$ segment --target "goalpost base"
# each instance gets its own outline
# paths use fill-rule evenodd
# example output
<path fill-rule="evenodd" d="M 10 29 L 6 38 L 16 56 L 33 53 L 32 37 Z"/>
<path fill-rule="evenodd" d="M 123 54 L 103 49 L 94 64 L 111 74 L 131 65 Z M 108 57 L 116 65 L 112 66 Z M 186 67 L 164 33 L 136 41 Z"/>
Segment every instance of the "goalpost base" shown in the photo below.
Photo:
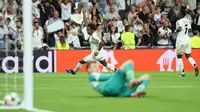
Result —
<path fill-rule="evenodd" d="M 26 109 L 22 101 L 22 104 L 18 106 L 0 106 L 0 110 L 25 110 L 29 112 L 51 112 L 53 111 L 39 109 L 35 108 L 30 109 Z"/>
<path fill-rule="evenodd" d="M 53 111 L 39 109 L 35 108 L 31 109 L 27 109 L 29 110 L 23 108 L 22 106 L 0 106 L 0 110 L 26 110 L 30 112 L 51 112 Z"/>

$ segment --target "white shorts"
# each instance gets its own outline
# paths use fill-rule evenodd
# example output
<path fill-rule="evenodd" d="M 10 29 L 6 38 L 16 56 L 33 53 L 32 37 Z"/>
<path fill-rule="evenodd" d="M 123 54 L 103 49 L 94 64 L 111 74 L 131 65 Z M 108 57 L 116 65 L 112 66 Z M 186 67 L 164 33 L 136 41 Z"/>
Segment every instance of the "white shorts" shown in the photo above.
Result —
<path fill-rule="evenodd" d="M 96 56 L 95 57 L 93 52 L 89 55 L 83 58 L 83 59 L 85 62 L 98 61 L 103 61 L 105 58 L 105 52 L 104 51 L 100 51 L 102 52 L 98 52 L 100 53 Z"/>
<path fill-rule="evenodd" d="M 185 44 L 177 44 L 176 47 L 176 54 L 178 55 L 182 55 L 183 53 L 187 54 L 191 54 L 191 49 L 192 51 L 191 44 L 189 43 Z"/>

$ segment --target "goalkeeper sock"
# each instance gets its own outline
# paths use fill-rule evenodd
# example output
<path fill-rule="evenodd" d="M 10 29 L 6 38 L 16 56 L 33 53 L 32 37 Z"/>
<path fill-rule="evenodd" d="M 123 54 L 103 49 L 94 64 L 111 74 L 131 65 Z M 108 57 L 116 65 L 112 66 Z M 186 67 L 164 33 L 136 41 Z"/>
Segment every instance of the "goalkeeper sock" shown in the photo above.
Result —
<path fill-rule="evenodd" d="M 133 64 L 131 63 L 127 64 L 125 66 L 126 79 L 128 82 L 128 83 L 134 79 L 134 77 Z"/>
<path fill-rule="evenodd" d="M 75 73 L 81 69 L 82 68 L 82 64 L 80 63 L 79 62 L 74 70 Z"/>
<path fill-rule="evenodd" d="M 178 62 L 179 69 L 181 72 L 181 74 L 184 74 L 184 67 L 182 59 L 180 58 L 181 59 L 177 59 L 177 64 Z"/>
<path fill-rule="evenodd" d="M 193 67 L 196 68 L 196 64 L 195 60 L 191 57 L 189 57 L 188 60 Z"/>
<path fill-rule="evenodd" d="M 106 67 L 114 72 L 116 71 L 115 67 L 111 64 L 107 63 L 107 66 Z"/>
<path fill-rule="evenodd" d="M 137 93 L 140 92 L 144 91 L 147 86 L 148 86 L 149 80 L 143 80 L 143 82 L 137 87 L 136 91 Z"/>

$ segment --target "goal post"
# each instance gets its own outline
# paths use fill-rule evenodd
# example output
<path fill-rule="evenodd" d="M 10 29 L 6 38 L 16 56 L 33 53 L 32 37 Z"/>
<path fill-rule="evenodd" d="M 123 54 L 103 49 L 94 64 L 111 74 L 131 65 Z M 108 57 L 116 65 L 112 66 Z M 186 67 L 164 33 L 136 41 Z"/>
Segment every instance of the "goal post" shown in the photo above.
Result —
<path fill-rule="evenodd" d="M 17 110 L 22 109 L 26 110 L 30 112 L 51 112 L 47 110 L 43 110 L 35 108 L 34 107 L 34 89 L 33 85 L 34 81 L 33 74 L 33 59 L 32 61 L 33 56 L 32 39 L 33 29 L 32 20 L 33 22 L 32 11 L 32 0 L 23 0 L 23 28 L 24 42 L 23 47 L 24 45 L 23 56 L 23 93 L 23 100 L 20 105 L 16 106 L 0 106 L 0 110 Z M 8 83 L 5 79 L 6 85 L 4 86 L 7 86 L 7 82 Z M 14 83 L 16 83 L 16 80 L 14 80 Z M 6 87 L 6 90 L 8 88 L 10 87 Z M 7 50 L 6 52 L 8 52 Z M 11 75 L 13 75 L 12 73 Z M 6 76 L 7 78 L 7 75 Z"/>
<path fill-rule="evenodd" d="M 32 0 L 23 0 L 23 23 L 24 41 L 24 58 L 23 63 L 24 81 L 24 108 L 27 110 L 32 110 L 33 108 L 33 63 L 32 56 L 33 58 L 32 41 L 32 34 L 33 30 L 32 19 L 33 21 L 32 14 Z"/>

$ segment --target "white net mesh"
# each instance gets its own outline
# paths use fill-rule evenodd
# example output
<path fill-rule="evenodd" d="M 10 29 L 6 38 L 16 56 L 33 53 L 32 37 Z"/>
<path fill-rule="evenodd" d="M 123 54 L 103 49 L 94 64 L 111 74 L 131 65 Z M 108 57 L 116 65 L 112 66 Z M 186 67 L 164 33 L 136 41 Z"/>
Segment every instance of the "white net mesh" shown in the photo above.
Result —
<path fill-rule="evenodd" d="M 16 50 L 11 50 L 3 49 L 1 50 L 0 51 L 0 100 L 4 101 L 3 100 L 5 96 L 6 95 L 11 93 L 13 92 L 17 93 L 21 98 L 23 95 L 23 77 L 22 73 L 14 73 L 17 71 L 22 71 L 22 62 L 19 62 L 23 60 L 22 56 L 23 56 L 21 52 Z M 14 60 L 17 59 L 19 60 Z M 3 105 L 2 103 L 1 105 Z M 16 70 L 17 69 L 19 70 Z"/>

